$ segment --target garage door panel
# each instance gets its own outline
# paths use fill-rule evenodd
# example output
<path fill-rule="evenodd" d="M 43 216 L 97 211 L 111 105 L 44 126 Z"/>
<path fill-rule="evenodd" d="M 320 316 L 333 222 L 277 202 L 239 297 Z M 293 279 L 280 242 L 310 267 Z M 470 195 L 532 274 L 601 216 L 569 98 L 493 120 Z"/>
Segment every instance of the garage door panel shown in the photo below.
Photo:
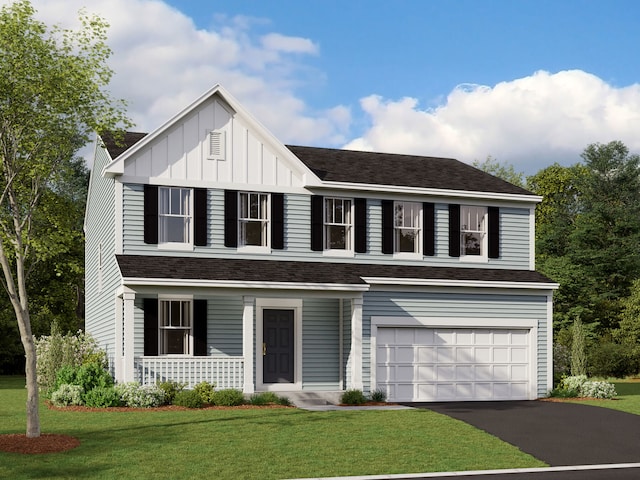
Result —
<path fill-rule="evenodd" d="M 376 386 L 385 390 L 390 401 L 431 401 L 527 399 L 530 391 L 529 347 L 530 337 L 529 330 L 519 329 L 470 329 L 411 327 L 378 327 L 376 358 Z"/>

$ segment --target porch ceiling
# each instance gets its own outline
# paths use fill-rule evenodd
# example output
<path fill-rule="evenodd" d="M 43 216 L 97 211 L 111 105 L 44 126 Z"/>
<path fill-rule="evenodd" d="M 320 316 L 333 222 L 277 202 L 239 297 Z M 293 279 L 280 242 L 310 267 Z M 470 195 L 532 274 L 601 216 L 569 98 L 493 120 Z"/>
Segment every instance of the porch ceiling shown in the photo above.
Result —
<path fill-rule="evenodd" d="M 338 262 L 314 262 L 188 257 L 128 255 L 117 255 L 117 261 L 123 278 L 227 281 L 236 282 L 276 282 L 317 284 L 366 285 L 364 278 L 389 279 L 408 279 L 444 281 L 494 282 L 547 285 L 553 282 L 536 271 L 520 270 L 492 269 L 373 264 Z"/>

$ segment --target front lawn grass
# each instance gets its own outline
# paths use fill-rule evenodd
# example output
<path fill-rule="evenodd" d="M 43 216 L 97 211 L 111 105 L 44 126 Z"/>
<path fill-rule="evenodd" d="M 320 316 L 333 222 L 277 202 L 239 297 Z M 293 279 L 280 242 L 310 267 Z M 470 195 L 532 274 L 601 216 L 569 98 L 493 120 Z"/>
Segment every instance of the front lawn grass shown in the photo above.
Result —
<path fill-rule="evenodd" d="M 586 400 L 578 402 L 591 405 L 609 408 L 618 410 L 638 415 L 640 415 L 640 381 L 615 380 L 611 382 L 615 385 L 618 396 L 614 399 L 610 400 Z"/>
<path fill-rule="evenodd" d="M 545 464 L 494 437 L 464 423 L 427 410 L 348 411 L 314 412 L 292 409 L 194 410 L 185 411 L 85 412 L 50 410 L 43 406 L 41 410 L 42 433 L 68 434 L 79 438 L 82 445 L 72 451 L 56 454 L 28 455 L 0 453 L 0 478 L 149 479 L 201 478 L 205 479 L 270 479 L 514 468 L 541 467 Z M 0 433 L 25 433 L 25 400 L 24 379 L 19 377 L 0 377 Z"/>

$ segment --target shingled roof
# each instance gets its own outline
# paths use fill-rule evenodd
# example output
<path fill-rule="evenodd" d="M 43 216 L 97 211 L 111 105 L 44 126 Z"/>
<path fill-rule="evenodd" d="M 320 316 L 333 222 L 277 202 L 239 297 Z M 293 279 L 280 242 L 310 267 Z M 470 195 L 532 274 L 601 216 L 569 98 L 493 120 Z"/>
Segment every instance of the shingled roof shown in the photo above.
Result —
<path fill-rule="evenodd" d="M 435 280 L 503 282 L 553 284 L 552 280 L 535 271 L 523 270 L 491 269 L 471 268 L 368 264 L 362 263 L 343 263 L 231 259 L 188 257 L 128 255 L 118 255 L 117 260 L 123 277 L 153 279 L 261 282 L 284 282 L 310 284 L 323 284 L 364 285 L 366 277 Z"/>
<path fill-rule="evenodd" d="M 286 146 L 295 155 L 323 181 L 412 187 L 434 189 L 443 189 L 527 195 L 533 195 L 529 191 L 514 185 L 455 159 L 335 149 L 295 146 Z"/>
<path fill-rule="evenodd" d="M 455 159 L 384 153 L 287 145 L 286 147 L 323 181 L 330 182 L 396 186 L 433 189 L 487 192 L 504 194 L 533 195 L 529 191 L 514 185 Z M 111 134 L 102 135 L 102 139 L 112 159 L 116 158 L 145 137 L 146 133 L 126 132 L 123 139 L 116 141 Z"/>
<path fill-rule="evenodd" d="M 124 137 L 116 139 L 111 133 L 105 133 L 101 135 L 102 140 L 112 160 L 115 159 L 127 150 L 144 138 L 148 133 L 134 132 L 125 132 Z"/>

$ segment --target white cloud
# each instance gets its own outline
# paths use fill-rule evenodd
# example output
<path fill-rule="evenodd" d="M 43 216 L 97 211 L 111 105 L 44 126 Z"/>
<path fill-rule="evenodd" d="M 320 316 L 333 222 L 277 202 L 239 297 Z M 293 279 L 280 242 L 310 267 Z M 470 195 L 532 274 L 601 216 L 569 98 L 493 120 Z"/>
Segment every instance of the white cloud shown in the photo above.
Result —
<path fill-rule="evenodd" d="M 621 140 L 633 151 L 640 151 L 640 84 L 617 89 L 597 77 L 579 70 L 571 70 L 554 73 L 539 71 L 528 77 L 500 83 L 492 87 L 473 85 L 460 85 L 450 93 L 443 104 L 433 109 L 421 109 L 416 98 L 390 100 L 374 95 L 361 99 L 361 107 L 370 120 L 370 125 L 362 135 L 347 144 L 346 148 L 454 157 L 467 162 L 476 160 L 484 161 L 489 155 L 501 162 L 507 162 L 515 166 L 516 170 L 530 174 L 555 162 L 567 165 L 580 161 L 580 154 L 588 144 Z"/>
<path fill-rule="evenodd" d="M 270 33 L 260 36 L 252 30 L 257 24 L 262 30 L 269 25 L 262 19 L 218 16 L 214 26 L 204 29 L 197 27 L 191 18 L 159 0 L 101 0 L 92 2 L 85 9 L 88 14 L 96 14 L 109 22 L 108 41 L 114 53 L 109 63 L 116 73 L 109 88 L 115 98 L 125 98 L 129 103 L 128 113 L 139 131 L 151 131 L 181 110 L 216 83 L 222 84 L 283 142 L 310 143 L 344 142 L 345 138 L 339 130 L 344 128 L 344 119 L 323 111 L 313 112 L 295 92 L 302 78 L 309 76 L 305 58 L 318 53 L 319 47 L 310 39 Z M 64 27 L 78 26 L 77 12 L 87 4 L 86 0 L 32 0 L 39 19 L 50 25 L 59 24 Z M 216 3 L 210 5 L 210 17 L 214 18 Z M 326 109 L 330 112 L 344 107 L 336 106 Z M 7 4 L 9 0 L 0 0 L 0 5 Z"/>

